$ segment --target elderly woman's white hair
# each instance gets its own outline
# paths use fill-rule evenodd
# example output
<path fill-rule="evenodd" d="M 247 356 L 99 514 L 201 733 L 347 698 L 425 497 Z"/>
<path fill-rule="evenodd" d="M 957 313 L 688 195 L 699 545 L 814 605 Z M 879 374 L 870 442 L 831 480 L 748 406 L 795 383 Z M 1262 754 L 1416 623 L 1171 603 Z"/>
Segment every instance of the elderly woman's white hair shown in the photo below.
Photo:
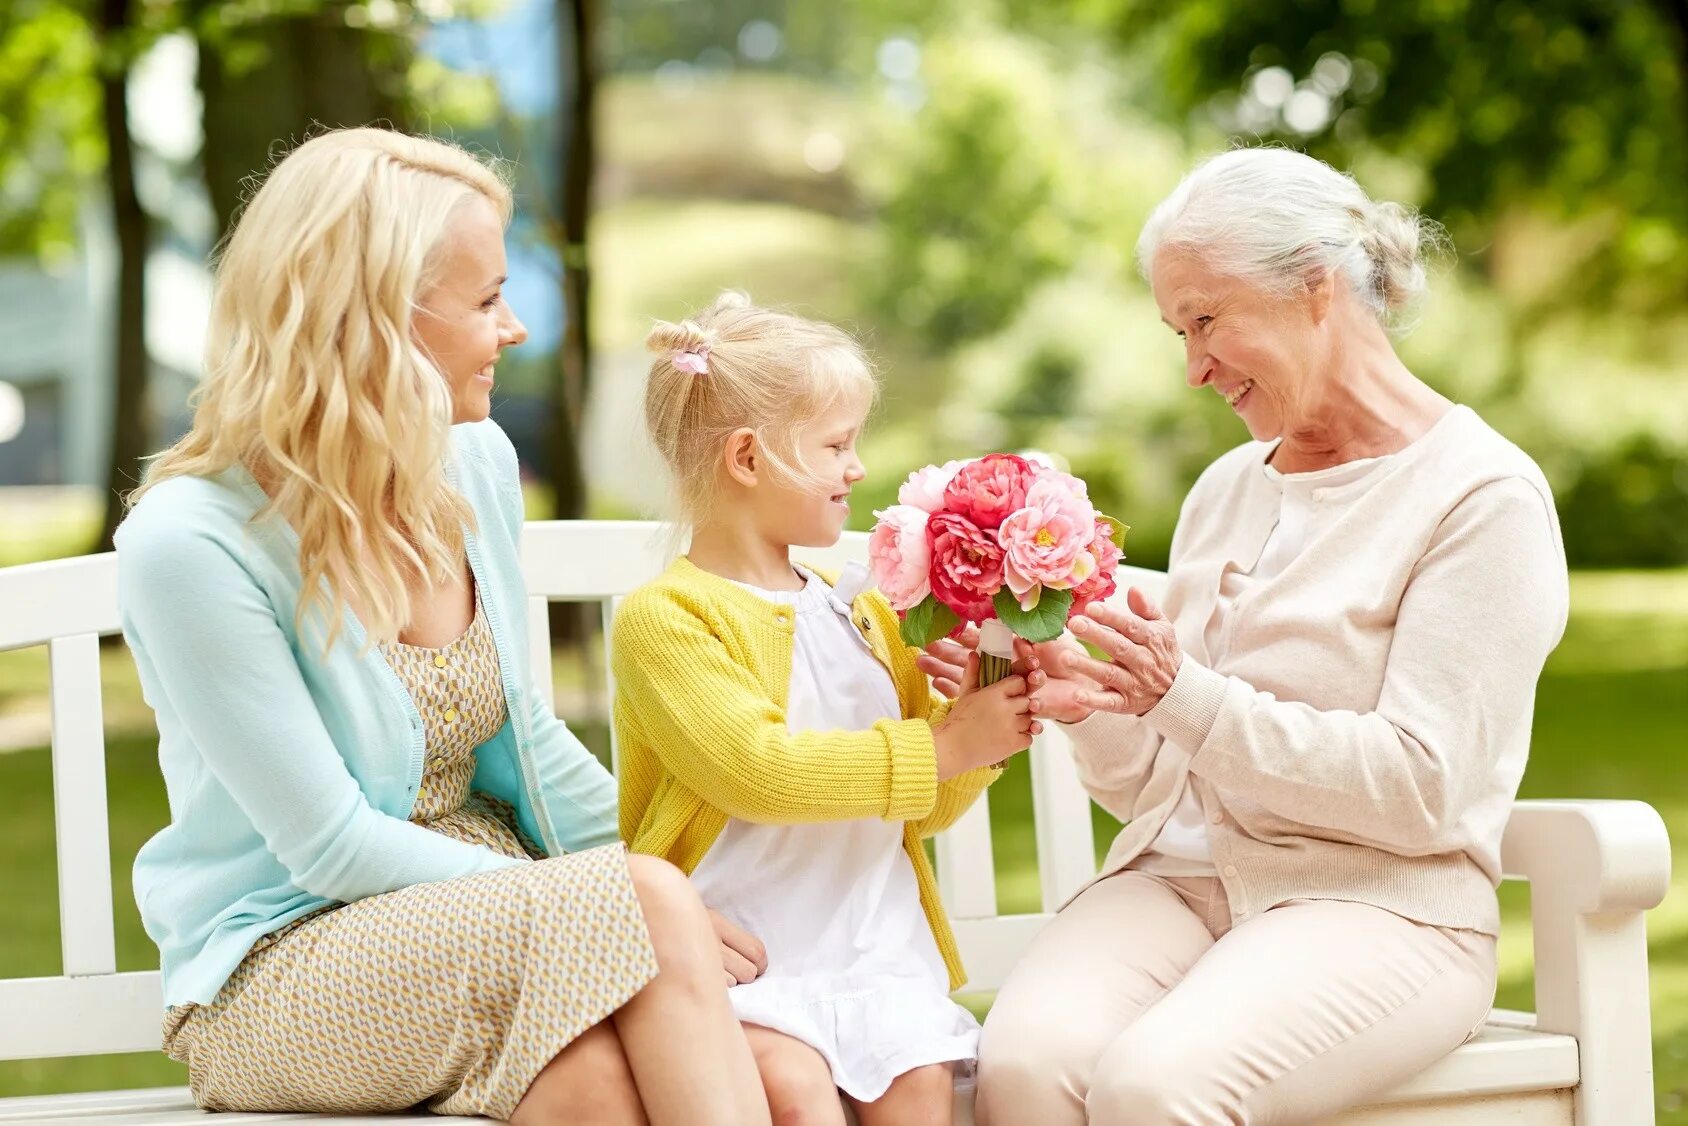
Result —
<path fill-rule="evenodd" d="M 1373 201 L 1353 178 L 1312 157 L 1281 147 L 1238 148 L 1213 157 L 1194 168 L 1153 212 L 1136 243 L 1139 268 L 1147 276 L 1159 251 L 1172 248 L 1192 253 L 1217 272 L 1250 282 L 1272 293 L 1290 293 L 1314 276 L 1333 271 L 1346 281 L 1353 294 L 1374 311 L 1381 322 L 1394 325 L 1426 288 L 1426 259 L 1446 243 L 1439 225 L 1396 203 Z"/>

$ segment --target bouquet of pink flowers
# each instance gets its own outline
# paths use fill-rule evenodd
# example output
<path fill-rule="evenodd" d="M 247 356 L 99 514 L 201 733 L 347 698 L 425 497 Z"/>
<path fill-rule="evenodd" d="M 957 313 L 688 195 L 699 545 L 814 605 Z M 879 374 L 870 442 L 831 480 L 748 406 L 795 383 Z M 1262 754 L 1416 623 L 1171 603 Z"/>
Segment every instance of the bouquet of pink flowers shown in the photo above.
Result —
<path fill-rule="evenodd" d="M 1001 678 L 1013 656 L 1012 635 L 1037 643 L 1059 637 L 1071 615 L 1112 594 L 1127 527 L 1094 509 L 1085 482 L 1042 461 L 995 452 L 973 460 L 918 469 L 901 486 L 897 504 L 878 512 L 869 543 L 870 569 L 879 588 L 900 615 L 902 639 L 918 648 L 961 631 L 969 621 L 981 624 L 982 684 Z"/>

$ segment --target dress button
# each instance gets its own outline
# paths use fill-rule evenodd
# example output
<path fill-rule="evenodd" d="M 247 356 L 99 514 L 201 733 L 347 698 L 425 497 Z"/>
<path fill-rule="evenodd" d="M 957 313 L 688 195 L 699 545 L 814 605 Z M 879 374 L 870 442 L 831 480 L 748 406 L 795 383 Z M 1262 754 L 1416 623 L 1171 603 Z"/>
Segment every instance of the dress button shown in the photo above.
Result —
<path fill-rule="evenodd" d="M 459 717 L 458 711 L 454 708 L 448 708 L 444 714 L 443 718 L 448 723 L 455 723 Z"/>
<path fill-rule="evenodd" d="M 1238 871 L 1234 865 L 1227 865 L 1224 870 L 1224 875 L 1227 877 L 1234 878 L 1238 875 Z"/>
<path fill-rule="evenodd" d="M 443 668 L 447 667 L 448 661 L 444 654 L 436 654 L 433 659 L 434 665 L 438 668 Z"/>

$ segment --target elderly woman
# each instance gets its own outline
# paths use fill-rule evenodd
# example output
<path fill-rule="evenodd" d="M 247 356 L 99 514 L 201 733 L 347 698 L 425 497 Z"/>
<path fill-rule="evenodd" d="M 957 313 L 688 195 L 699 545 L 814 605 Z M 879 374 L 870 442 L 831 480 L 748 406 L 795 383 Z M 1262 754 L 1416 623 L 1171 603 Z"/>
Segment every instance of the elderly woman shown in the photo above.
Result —
<path fill-rule="evenodd" d="M 1536 680 L 1567 618 L 1567 576 L 1552 496 L 1535 463 L 1475 415 L 1422 383 L 1395 355 L 1385 325 L 1422 290 L 1425 223 L 1317 160 L 1287 150 L 1232 150 L 1194 170 L 1155 211 L 1139 239 L 1139 258 L 1165 320 L 1185 343 L 1188 385 L 1222 395 L 1255 439 L 1221 457 L 1200 477 L 1184 505 L 1173 543 L 1164 611 L 1133 590 L 1125 607 L 1097 607 L 1072 626 L 1105 660 L 1067 639 L 1042 647 L 1044 715 L 1069 724 L 1082 779 L 1095 800 L 1126 823 L 1098 876 L 1042 931 L 1005 984 L 985 1026 L 980 1068 L 980 1121 L 992 1125 L 1314 1122 L 1401 1082 L 1462 1043 L 1483 1020 L 1494 996 L 1500 840 L 1527 757 Z M 935 647 L 926 667 L 944 677 L 958 651 Z"/>

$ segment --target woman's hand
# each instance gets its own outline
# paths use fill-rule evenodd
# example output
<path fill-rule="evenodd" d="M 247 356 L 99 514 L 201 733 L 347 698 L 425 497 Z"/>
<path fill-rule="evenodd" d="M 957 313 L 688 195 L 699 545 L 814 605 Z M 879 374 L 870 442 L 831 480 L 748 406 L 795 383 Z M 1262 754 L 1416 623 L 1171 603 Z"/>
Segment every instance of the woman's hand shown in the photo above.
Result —
<path fill-rule="evenodd" d="M 916 662 L 919 668 L 930 677 L 936 690 L 948 699 L 956 699 L 964 679 L 968 656 L 977 649 L 979 633 L 976 625 L 969 622 L 958 639 L 942 638 L 927 646 Z"/>
<path fill-rule="evenodd" d="M 1170 688 L 1184 657 L 1173 626 L 1141 591 L 1133 587 L 1128 594 L 1126 609 L 1094 604 L 1070 622 L 1073 635 L 1108 654 L 1104 661 L 1070 650 L 1062 654 L 1054 675 L 1061 678 L 1080 678 L 1080 686 L 1074 689 L 1071 703 L 1086 712 L 1101 711 L 1142 716 L 1162 700 Z"/>
<path fill-rule="evenodd" d="M 1039 695 L 1042 716 L 1059 723 L 1070 724 L 1080 722 L 1092 713 L 1093 708 L 1085 702 L 1088 696 L 1104 691 L 1102 685 L 1081 671 L 1077 661 L 1090 657 L 1085 648 L 1068 634 L 1054 640 L 1038 644 L 1032 648 L 1040 667 L 1047 671 L 1047 680 Z"/>
<path fill-rule="evenodd" d="M 728 988 L 753 981 L 766 971 L 768 965 L 766 950 L 760 941 L 713 909 L 707 912 L 721 945 L 723 968 Z"/>

